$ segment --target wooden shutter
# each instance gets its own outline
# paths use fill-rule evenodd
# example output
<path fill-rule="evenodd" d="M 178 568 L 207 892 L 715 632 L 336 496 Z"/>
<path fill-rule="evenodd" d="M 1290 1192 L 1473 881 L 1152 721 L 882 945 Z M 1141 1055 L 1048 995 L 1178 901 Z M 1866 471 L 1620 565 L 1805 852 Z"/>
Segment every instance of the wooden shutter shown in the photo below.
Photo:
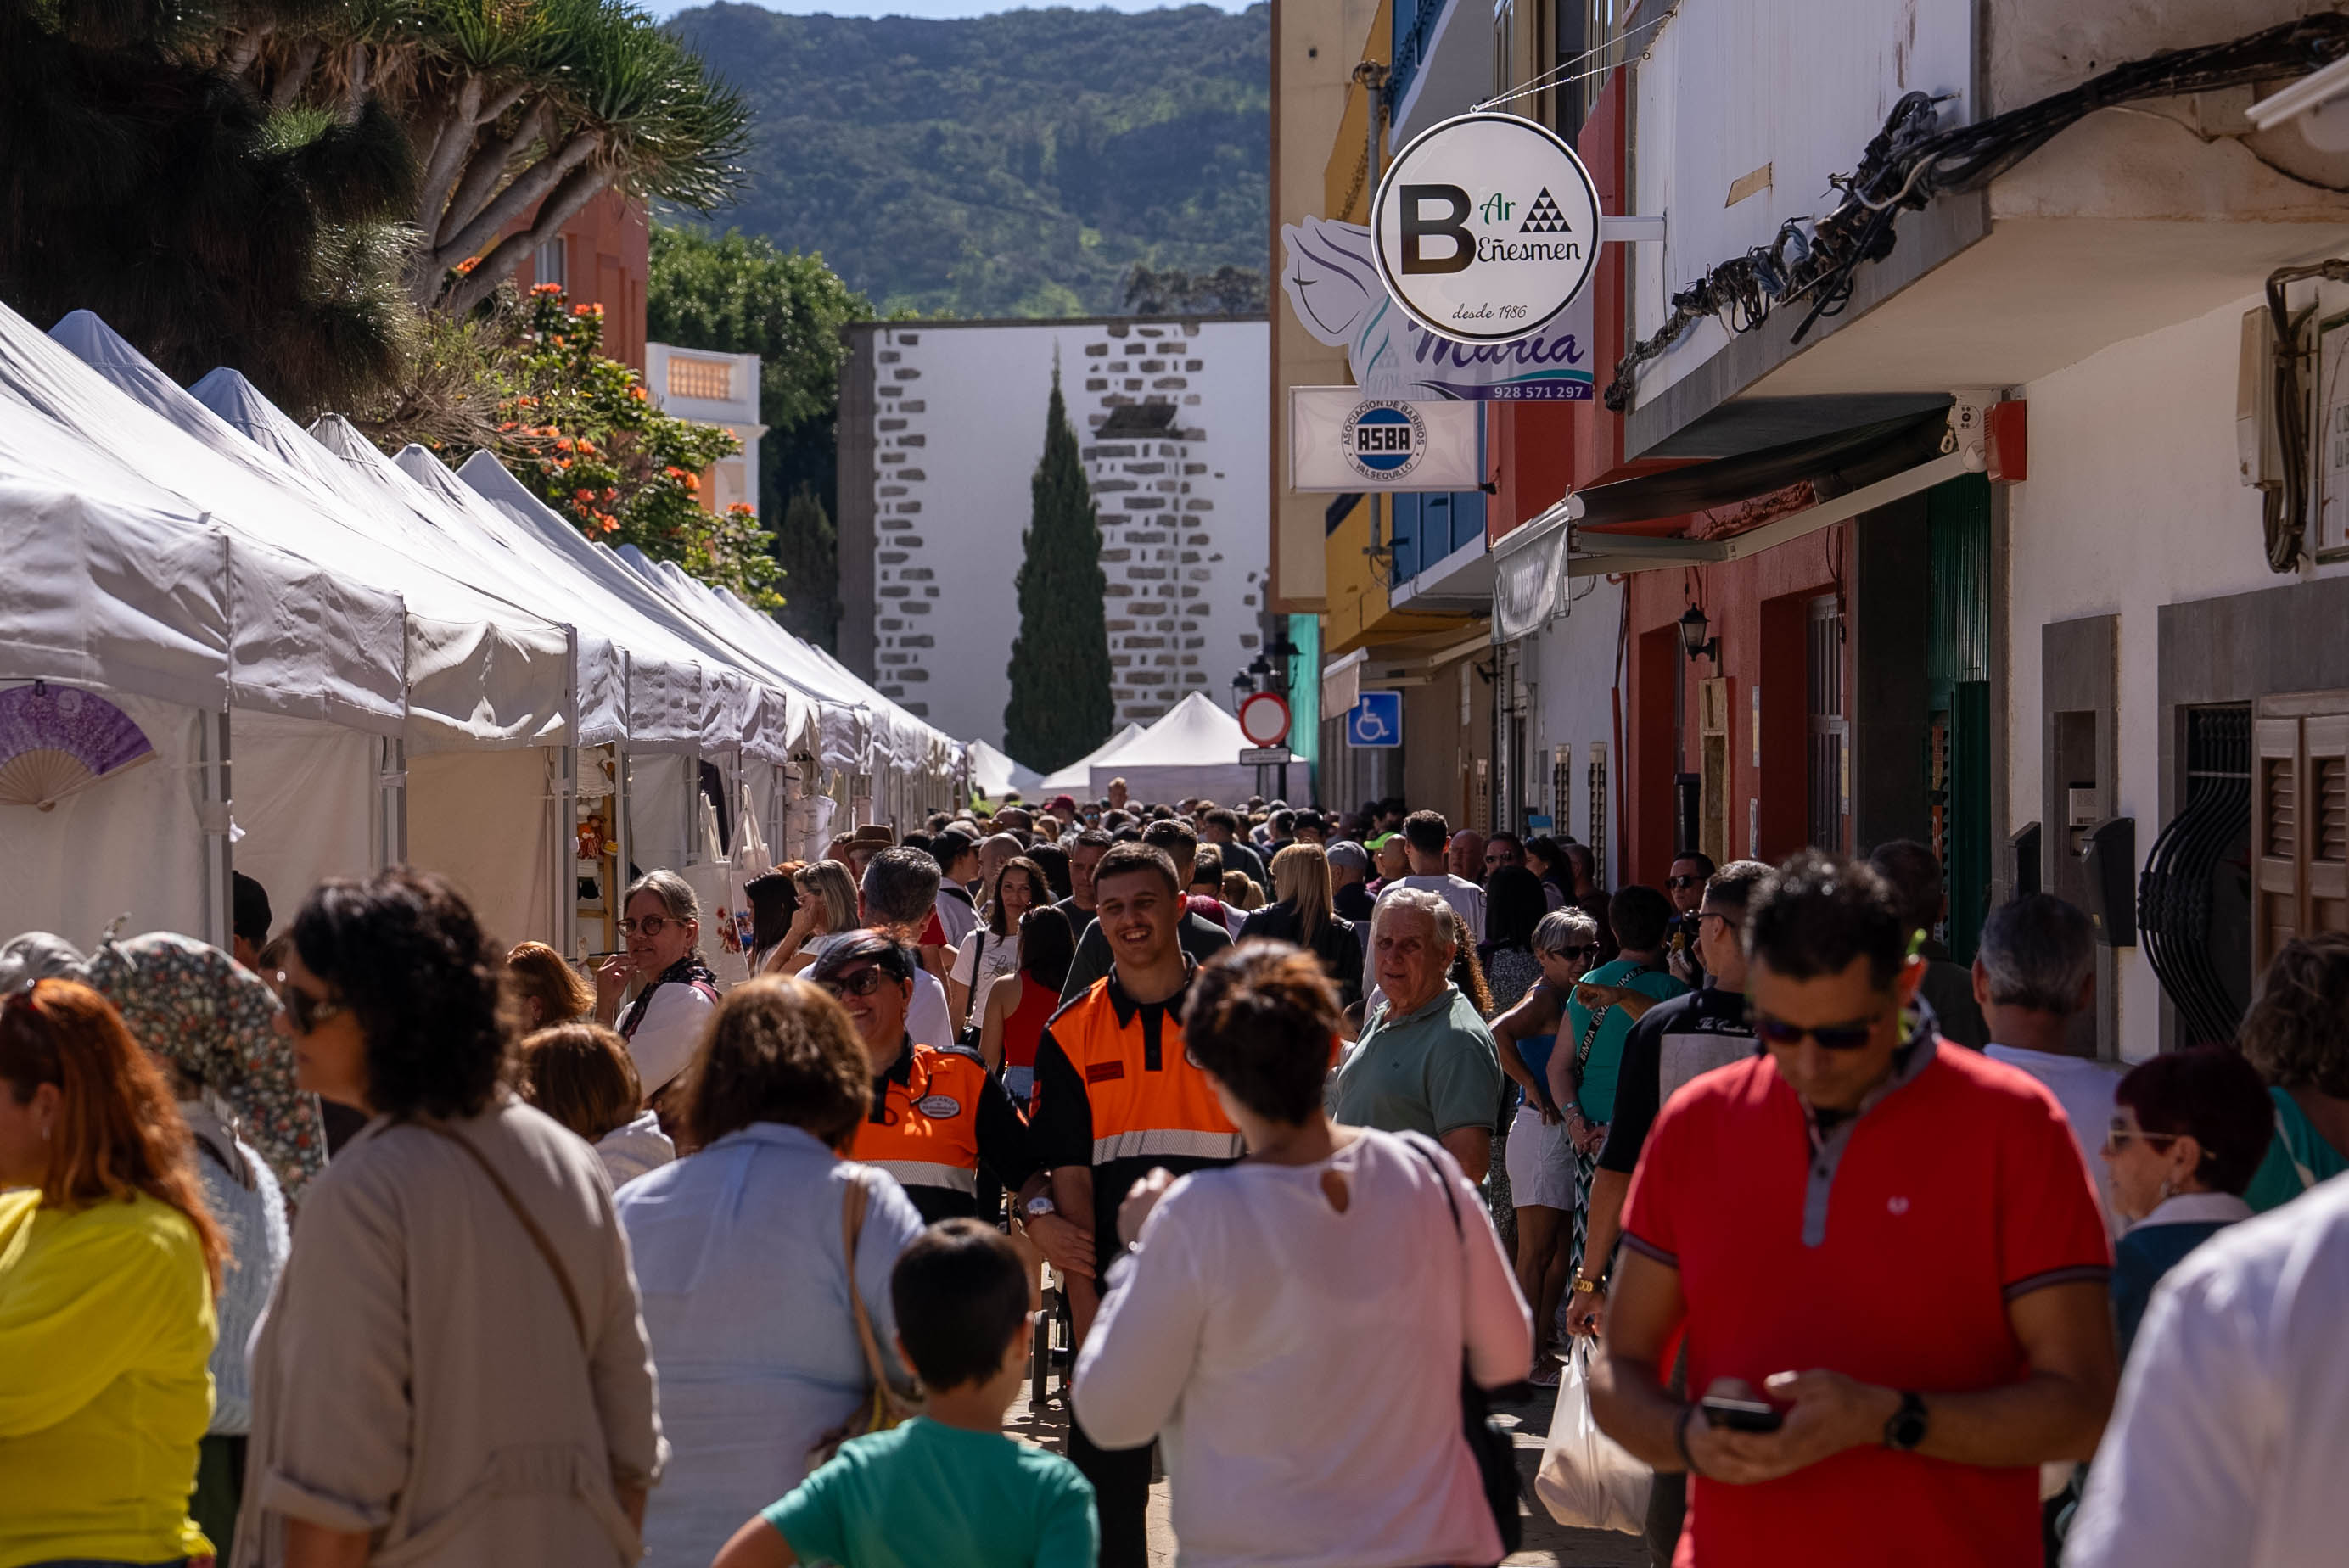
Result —
<path fill-rule="evenodd" d="M 2254 976 L 2264 972 L 2274 953 L 2300 933 L 2301 834 L 2299 742 L 2301 719 L 2261 717 L 2254 725 L 2252 935 Z"/>
<path fill-rule="evenodd" d="M 2349 931 L 2349 714 L 2308 717 L 2301 720 L 2305 848 L 2303 852 L 2302 930 L 2309 934 Z"/>
<path fill-rule="evenodd" d="M 2254 723 L 2252 932 L 2254 980 L 2282 944 L 2303 934 L 2349 931 L 2349 693 L 2289 694 L 2263 700 Z"/>

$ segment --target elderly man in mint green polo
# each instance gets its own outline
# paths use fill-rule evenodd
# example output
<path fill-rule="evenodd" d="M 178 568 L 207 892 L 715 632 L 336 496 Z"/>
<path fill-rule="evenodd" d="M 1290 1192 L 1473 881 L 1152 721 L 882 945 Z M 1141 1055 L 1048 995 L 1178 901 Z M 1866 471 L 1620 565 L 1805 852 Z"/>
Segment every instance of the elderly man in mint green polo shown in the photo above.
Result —
<path fill-rule="evenodd" d="M 1332 1113 L 1340 1122 L 1394 1131 L 1416 1131 L 1440 1140 L 1472 1181 L 1482 1182 L 1487 1171 L 1502 1076 L 1495 1042 L 1475 1006 L 1447 977 L 1457 953 L 1452 909 L 1438 893 L 1400 887 L 1381 897 L 1372 917 L 1370 971 L 1384 998 L 1372 1007 L 1358 1043 L 1339 1069 L 1332 1094 Z"/>

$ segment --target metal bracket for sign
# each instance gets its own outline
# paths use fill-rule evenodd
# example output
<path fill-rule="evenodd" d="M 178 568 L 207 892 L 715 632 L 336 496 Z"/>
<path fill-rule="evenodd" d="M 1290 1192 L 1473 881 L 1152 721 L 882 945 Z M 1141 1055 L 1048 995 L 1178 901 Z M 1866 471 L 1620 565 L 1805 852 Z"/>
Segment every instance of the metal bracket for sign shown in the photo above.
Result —
<path fill-rule="evenodd" d="M 1666 217 L 1662 215 L 1636 216 L 1630 215 L 1602 215 L 1600 222 L 1600 243 L 1661 243 L 1666 238 Z"/>

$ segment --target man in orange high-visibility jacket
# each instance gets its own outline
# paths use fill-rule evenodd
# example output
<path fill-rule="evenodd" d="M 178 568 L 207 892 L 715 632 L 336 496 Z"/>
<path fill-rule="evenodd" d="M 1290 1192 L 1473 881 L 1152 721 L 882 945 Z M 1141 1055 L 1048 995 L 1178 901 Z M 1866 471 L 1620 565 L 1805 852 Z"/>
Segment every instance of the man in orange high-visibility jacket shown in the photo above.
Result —
<path fill-rule="evenodd" d="M 913 986 L 913 956 L 906 949 L 879 933 L 858 932 L 834 944 L 809 972 L 811 980 L 834 995 L 857 1027 L 874 1073 L 872 1108 L 850 1148 L 849 1157 L 886 1170 L 897 1179 L 926 1223 L 955 1217 L 979 1217 L 978 1197 L 982 1167 L 999 1188 L 1016 1189 L 1037 1171 L 1026 1126 L 1001 1087 L 978 1058 L 961 1051 L 941 1051 L 910 1042 L 905 1026 Z"/>
<path fill-rule="evenodd" d="M 1242 1141 L 1201 1070 L 1188 1062 L 1180 1019 L 1195 965 L 1177 940 L 1185 906 L 1174 863 L 1164 851 L 1143 843 L 1112 847 L 1095 872 L 1096 918 L 1112 948 L 1112 971 L 1061 1008 L 1046 1026 L 1039 1046 L 1030 1131 L 1038 1160 L 1050 1172 L 1050 1197 L 1037 1180 L 1021 1195 L 1021 1213 L 1038 1244 L 1070 1274 L 1071 1298 L 1081 1342 L 1098 1305 L 1097 1280 L 1119 1253 L 1116 1211 L 1133 1184 L 1156 1168 L 1178 1174 L 1234 1162 L 1243 1152 Z M 1149 1448 L 1105 1452 L 1071 1419 L 1068 1454 L 1094 1485 L 1102 1531 L 1100 1568 L 1146 1568 L 1144 1515 L 1152 1467 Z"/>

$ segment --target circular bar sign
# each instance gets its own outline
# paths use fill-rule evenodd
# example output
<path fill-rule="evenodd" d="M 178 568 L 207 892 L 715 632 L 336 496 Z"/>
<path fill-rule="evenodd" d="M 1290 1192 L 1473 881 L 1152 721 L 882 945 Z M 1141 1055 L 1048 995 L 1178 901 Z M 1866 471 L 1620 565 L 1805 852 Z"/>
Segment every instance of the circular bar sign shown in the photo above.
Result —
<path fill-rule="evenodd" d="M 1597 189 L 1573 149 L 1547 127 L 1514 115 L 1482 111 L 1443 121 L 1413 139 L 1393 160 L 1377 191 L 1371 215 L 1373 247 L 1382 279 L 1393 301 L 1430 331 L 1464 343 L 1504 343 L 1533 335 L 1566 309 L 1589 284 L 1599 256 L 1599 218 Z"/>
<path fill-rule="evenodd" d="M 1251 695 L 1242 702 L 1236 716 L 1243 735 L 1255 748 L 1278 747 L 1288 738 L 1291 719 L 1290 708 L 1285 700 L 1276 693 L 1261 692 Z"/>

